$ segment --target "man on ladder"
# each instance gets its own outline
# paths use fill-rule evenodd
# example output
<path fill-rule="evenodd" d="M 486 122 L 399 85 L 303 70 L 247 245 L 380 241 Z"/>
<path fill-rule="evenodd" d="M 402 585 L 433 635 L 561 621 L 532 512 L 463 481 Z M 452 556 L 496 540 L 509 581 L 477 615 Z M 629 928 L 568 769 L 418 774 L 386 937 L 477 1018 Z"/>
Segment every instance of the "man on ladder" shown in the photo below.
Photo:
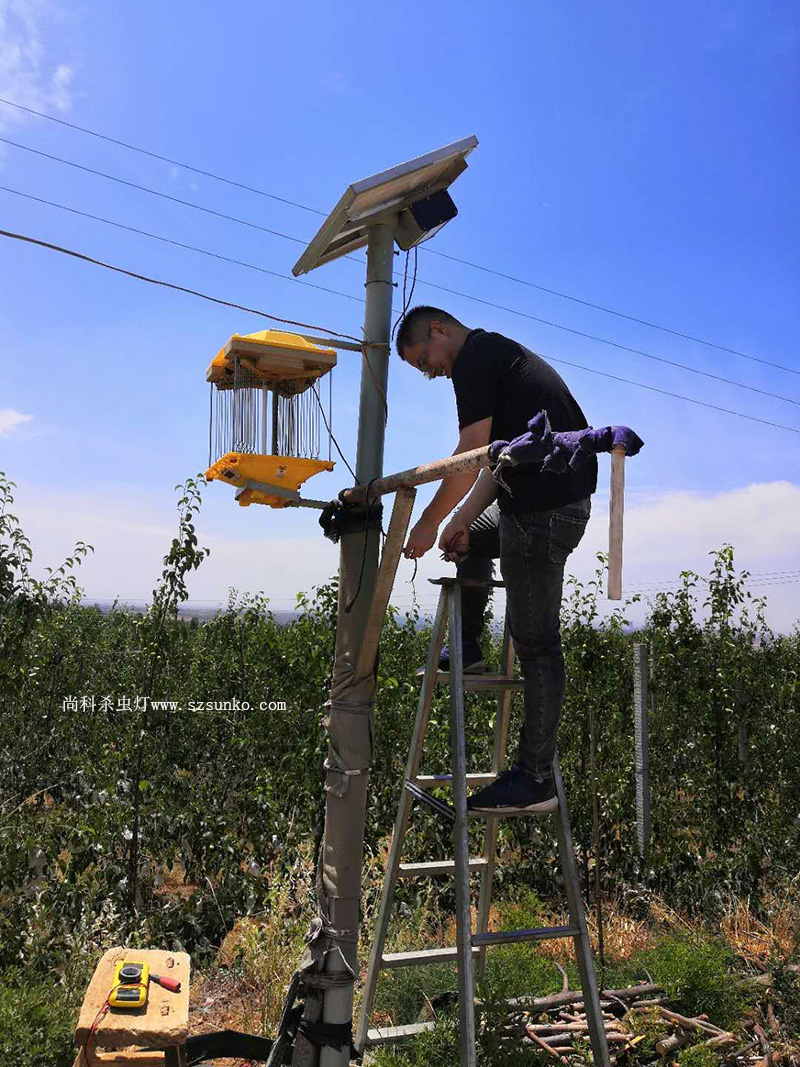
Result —
<path fill-rule="evenodd" d="M 583 537 L 590 513 L 590 497 L 596 488 L 597 462 L 593 456 L 589 462 L 559 475 L 529 467 L 507 474 L 507 489 L 499 486 L 488 469 L 451 476 L 445 479 L 409 535 L 404 554 L 415 560 L 434 546 L 441 522 L 469 492 L 468 499 L 443 530 L 438 543 L 448 558 L 458 561 L 458 578 L 491 578 L 494 558 L 498 557 L 507 595 L 507 610 L 511 633 L 525 683 L 525 713 L 516 762 L 490 785 L 468 797 L 468 809 L 476 813 L 552 812 L 558 807 L 552 766 L 566 683 L 560 633 L 560 612 L 565 561 Z M 562 379 L 542 358 L 500 334 L 468 328 L 442 309 L 423 306 L 410 310 L 401 321 L 396 343 L 399 356 L 430 379 L 447 376 L 454 385 L 460 433 L 454 455 L 499 440 L 510 440 L 526 432 L 528 420 L 544 408 L 554 431 L 579 430 L 588 426 L 583 413 Z M 485 670 L 478 644 L 489 587 L 463 587 L 463 660 L 466 671 Z M 450 669 L 446 652 L 440 667 Z"/>

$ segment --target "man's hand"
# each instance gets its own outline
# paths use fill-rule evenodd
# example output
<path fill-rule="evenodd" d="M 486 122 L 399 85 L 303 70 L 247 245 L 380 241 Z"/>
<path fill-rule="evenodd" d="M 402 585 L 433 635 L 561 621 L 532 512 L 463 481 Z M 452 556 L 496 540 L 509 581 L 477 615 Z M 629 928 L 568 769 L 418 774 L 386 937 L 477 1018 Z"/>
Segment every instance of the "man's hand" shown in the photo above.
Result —
<path fill-rule="evenodd" d="M 457 562 L 467 554 L 469 547 L 469 524 L 457 512 L 444 529 L 439 540 L 439 547 L 448 561 Z"/>
<path fill-rule="evenodd" d="M 412 529 L 405 547 L 403 551 L 406 558 L 415 559 L 420 557 L 434 546 L 438 530 L 438 525 L 423 516 Z"/>

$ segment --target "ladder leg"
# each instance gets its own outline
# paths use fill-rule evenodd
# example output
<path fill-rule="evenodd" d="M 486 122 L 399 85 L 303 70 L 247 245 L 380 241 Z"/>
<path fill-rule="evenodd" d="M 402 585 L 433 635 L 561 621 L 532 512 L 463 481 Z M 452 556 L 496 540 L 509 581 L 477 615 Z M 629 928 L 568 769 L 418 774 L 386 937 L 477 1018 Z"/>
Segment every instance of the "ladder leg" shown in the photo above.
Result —
<path fill-rule="evenodd" d="M 486 821 L 482 854 L 488 861 L 481 874 L 476 933 L 487 933 L 493 890 L 493 880 L 496 864 L 496 849 L 500 820 L 489 817 Z M 498 696 L 491 772 L 499 775 L 505 768 L 509 719 L 512 693 L 510 689 L 503 689 Z M 515 661 L 514 650 L 507 617 L 504 627 L 500 674 L 506 677 L 512 677 Z M 475 961 L 475 972 L 478 977 L 482 977 L 485 968 L 486 946 L 482 946 Z"/>
<path fill-rule="evenodd" d="M 558 810 L 554 815 L 556 821 L 561 867 L 564 879 L 571 925 L 578 928 L 580 933 L 573 938 L 580 976 L 595 1067 L 610 1067 L 610 1062 L 596 978 L 583 901 L 581 897 L 573 848 L 571 831 L 562 778 L 557 754 L 552 765 L 559 804 Z"/>
<path fill-rule="evenodd" d="M 374 1002 L 399 868 L 412 801 L 411 796 L 403 786 L 392 836 L 379 909 L 355 1038 L 356 1047 L 363 1052 L 367 1036 L 369 1021 Z M 443 587 L 440 596 L 420 694 L 406 769 L 405 778 L 413 778 L 418 774 L 430 709 L 436 685 L 436 675 L 448 617 L 449 590 Z"/>
<path fill-rule="evenodd" d="M 455 581 L 451 592 L 449 610 L 449 642 L 451 687 L 451 736 L 453 787 L 453 801 L 456 814 L 454 836 L 457 947 L 460 1038 L 460 1067 L 477 1067 L 477 1055 L 475 1033 L 474 980 L 470 902 L 470 887 L 466 768 L 466 747 L 464 713 L 462 631 L 461 620 L 461 584 Z"/>

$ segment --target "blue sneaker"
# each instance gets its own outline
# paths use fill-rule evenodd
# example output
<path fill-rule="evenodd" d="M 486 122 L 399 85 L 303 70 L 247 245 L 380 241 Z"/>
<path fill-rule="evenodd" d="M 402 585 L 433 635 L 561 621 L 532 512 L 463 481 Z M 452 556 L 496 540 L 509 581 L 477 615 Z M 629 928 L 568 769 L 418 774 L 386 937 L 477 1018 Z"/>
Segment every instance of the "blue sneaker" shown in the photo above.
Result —
<path fill-rule="evenodd" d="M 463 674 L 481 674 L 486 672 L 487 668 L 478 641 L 465 643 L 463 650 Z M 450 660 L 448 647 L 444 646 L 441 651 L 438 669 L 442 672 L 450 673 Z"/>
<path fill-rule="evenodd" d="M 468 797 L 467 806 L 469 812 L 479 814 L 516 814 L 526 812 L 541 814 L 556 812 L 558 805 L 554 780 L 550 778 L 542 782 L 515 764 L 509 769 L 503 772 L 494 782 Z"/>

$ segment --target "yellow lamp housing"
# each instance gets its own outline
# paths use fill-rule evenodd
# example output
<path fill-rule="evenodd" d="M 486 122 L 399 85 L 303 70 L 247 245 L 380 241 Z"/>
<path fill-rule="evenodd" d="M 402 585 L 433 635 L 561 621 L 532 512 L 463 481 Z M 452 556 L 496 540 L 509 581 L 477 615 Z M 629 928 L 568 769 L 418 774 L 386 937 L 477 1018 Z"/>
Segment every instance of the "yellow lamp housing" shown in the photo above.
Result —
<path fill-rule="evenodd" d="M 336 365 L 336 351 L 315 345 L 299 334 L 268 330 L 248 335 L 234 335 L 220 351 L 207 369 L 206 378 L 211 384 L 208 480 L 221 480 L 238 488 L 237 499 L 241 507 L 260 502 L 276 508 L 299 503 L 299 486 L 316 473 L 333 470 L 330 448 L 330 388 L 328 392 L 329 413 L 326 420 L 318 381 Z M 328 459 L 321 459 L 320 414 L 328 431 Z"/>

